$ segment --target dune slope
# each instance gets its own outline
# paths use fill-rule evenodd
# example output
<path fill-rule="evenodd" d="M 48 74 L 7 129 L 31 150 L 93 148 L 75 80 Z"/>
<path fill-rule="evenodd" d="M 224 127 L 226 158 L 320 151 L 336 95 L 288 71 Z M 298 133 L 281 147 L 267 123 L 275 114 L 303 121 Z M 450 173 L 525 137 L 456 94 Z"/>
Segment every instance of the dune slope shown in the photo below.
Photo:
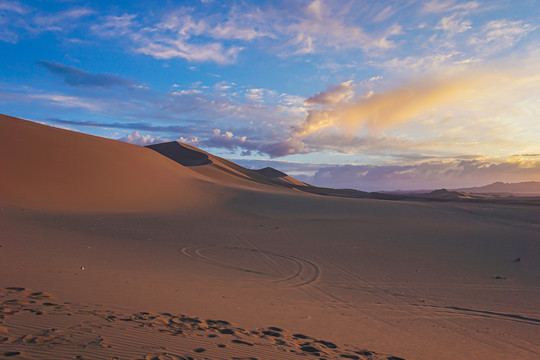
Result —
<path fill-rule="evenodd" d="M 146 148 L 111 140 L 54 128 L 0 114 L 0 147 L 2 174 L 0 181 L 0 198 L 5 202 L 35 208 L 62 210 L 66 209 L 90 211 L 135 211 L 152 210 L 175 207 L 189 208 L 204 200 L 204 183 L 198 175 L 187 168 L 182 167 Z"/>

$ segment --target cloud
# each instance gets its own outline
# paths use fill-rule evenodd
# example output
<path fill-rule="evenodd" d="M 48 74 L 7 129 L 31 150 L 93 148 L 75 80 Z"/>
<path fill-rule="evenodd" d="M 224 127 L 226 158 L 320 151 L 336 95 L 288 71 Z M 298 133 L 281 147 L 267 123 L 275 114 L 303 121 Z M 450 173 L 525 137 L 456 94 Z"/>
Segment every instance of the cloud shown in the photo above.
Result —
<path fill-rule="evenodd" d="M 373 19 L 374 22 L 379 22 L 383 21 L 387 19 L 394 14 L 396 10 L 391 6 L 390 5 L 386 7 L 376 15 Z"/>
<path fill-rule="evenodd" d="M 44 67 L 50 72 L 63 78 L 64 82 L 72 86 L 104 87 L 124 86 L 129 87 L 134 85 L 134 83 L 128 80 L 109 74 L 94 74 L 77 69 L 76 68 L 46 61 L 39 61 L 38 64 Z"/>
<path fill-rule="evenodd" d="M 92 111 L 101 111 L 101 106 L 95 101 L 91 101 L 87 99 L 79 97 L 52 93 L 54 94 L 30 94 L 25 96 L 31 99 L 42 100 L 52 104 L 67 108 L 81 108 Z"/>
<path fill-rule="evenodd" d="M 197 147 L 201 145 L 201 141 L 198 137 L 194 136 L 190 136 L 186 137 L 181 137 L 177 139 L 178 142 L 189 145 Z"/>
<path fill-rule="evenodd" d="M 249 99 L 256 102 L 261 102 L 265 91 L 267 89 L 259 88 L 254 88 L 248 90 L 245 96 Z"/>
<path fill-rule="evenodd" d="M 213 61 L 219 64 L 228 64 L 234 62 L 242 48 L 237 46 L 233 46 L 226 48 L 220 43 L 215 42 L 203 44 L 192 44 L 187 42 L 182 39 L 161 39 L 159 40 L 149 40 L 137 49 L 137 52 L 152 56 L 157 59 L 161 59 L 182 58 L 191 61 L 201 62 L 208 61 Z"/>
<path fill-rule="evenodd" d="M 422 9 L 422 12 L 427 13 L 437 13 L 457 11 L 465 11 L 463 12 L 474 10 L 480 7 L 480 3 L 476 1 L 460 2 L 453 0 L 432 0 L 425 3 Z"/>
<path fill-rule="evenodd" d="M 228 131 L 223 132 L 219 129 L 214 129 L 211 137 L 204 141 L 204 145 L 208 147 L 219 148 L 225 148 L 231 150 L 235 149 L 239 147 L 242 148 L 246 147 L 248 143 L 246 136 L 239 137 L 234 135 L 232 132 Z"/>
<path fill-rule="evenodd" d="M 346 102 L 353 97 L 354 93 L 352 84 L 352 80 L 349 80 L 340 84 L 336 86 L 330 86 L 324 91 L 316 94 L 312 96 L 305 100 L 305 105 L 330 105 L 334 106 Z"/>
<path fill-rule="evenodd" d="M 271 142 L 263 145 L 259 147 L 259 151 L 267 154 L 272 158 L 281 157 L 289 155 L 298 154 L 303 154 L 311 152 L 308 148 L 304 142 L 295 137 L 289 137 L 286 141 Z"/>
<path fill-rule="evenodd" d="M 286 35 L 292 37 L 285 46 L 294 48 L 293 53 L 284 55 L 301 55 L 318 53 L 330 48 L 335 50 L 350 49 L 360 49 L 366 52 L 374 50 L 381 50 L 393 48 L 395 44 L 390 38 L 402 33 L 402 27 L 397 24 L 392 24 L 379 33 L 373 35 L 368 33 L 362 28 L 349 19 L 346 11 L 348 6 L 337 8 L 330 5 L 319 0 L 315 0 L 303 9 L 302 16 L 283 29 Z"/>
<path fill-rule="evenodd" d="M 515 154 L 513 155 L 511 156 L 513 157 L 540 157 L 540 154 Z"/>
<path fill-rule="evenodd" d="M 94 10 L 87 8 L 69 8 L 63 11 L 53 12 L 40 11 L 17 1 L 6 1 L 4 0 L 0 2 L 0 41 L 11 43 L 17 43 L 20 39 L 30 35 L 35 36 L 45 32 L 59 32 L 65 30 L 69 30 L 81 26 L 83 22 L 81 18 L 95 14 Z"/>
<path fill-rule="evenodd" d="M 476 36 L 470 39 L 470 45 L 477 47 L 478 50 L 490 54 L 509 48 L 515 45 L 515 44 L 529 33 L 537 28 L 536 27 L 521 21 L 511 21 L 502 19 L 490 21 L 483 26 L 481 32 Z"/>
<path fill-rule="evenodd" d="M 0 1 L 0 41 L 14 44 L 18 42 L 21 34 L 21 30 L 28 31 L 29 26 L 28 23 L 28 13 L 30 10 L 28 6 L 16 1 L 4 1 Z"/>
<path fill-rule="evenodd" d="M 210 24 L 208 30 L 210 35 L 216 39 L 235 40 L 252 41 L 261 38 L 274 36 L 268 28 L 268 25 L 265 21 L 265 15 L 259 8 L 250 9 L 246 9 L 243 7 L 232 7 L 225 21 L 220 21 L 216 24 Z"/>
<path fill-rule="evenodd" d="M 9 12 L 21 14 L 25 14 L 28 10 L 26 5 L 24 5 L 17 1 L 7 1 L 3 0 L 5 1 L 0 1 L 0 11 L 5 12 Z"/>
<path fill-rule="evenodd" d="M 263 104 L 261 103 L 266 103 L 277 97 L 277 93 L 272 90 L 264 88 L 252 88 L 246 90 L 245 97 L 249 100 L 253 102 Z M 279 100 L 280 104 L 284 104 L 291 105 L 294 100 L 293 98 L 289 97 L 285 94 Z"/>
<path fill-rule="evenodd" d="M 93 32 L 100 36 L 105 37 L 119 37 L 127 35 L 132 35 L 135 28 L 139 26 L 136 22 L 135 19 L 137 15 L 133 14 L 124 14 L 119 16 L 109 15 L 104 17 L 103 21 L 101 23 L 93 24 L 90 28 Z"/>
<path fill-rule="evenodd" d="M 107 16 L 103 22 L 92 26 L 92 30 L 97 34 L 104 37 L 124 37 L 132 43 L 136 52 L 148 55 L 158 59 L 166 59 L 181 58 L 191 62 L 215 62 L 219 64 L 227 64 L 234 63 L 243 47 L 229 42 L 234 41 L 250 42 L 261 37 L 270 36 L 267 32 L 258 28 L 260 24 L 258 20 L 260 16 L 256 12 L 242 11 L 233 6 L 224 16 L 202 14 L 190 8 L 181 7 L 175 11 L 170 12 L 161 17 L 157 22 L 150 18 L 137 19 L 135 14 L 125 14 L 121 16 Z"/>
<path fill-rule="evenodd" d="M 50 13 L 42 13 L 38 14 L 34 17 L 32 21 L 33 25 L 37 27 L 42 31 L 60 31 L 66 26 L 70 27 L 81 18 L 84 17 L 95 14 L 94 10 L 87 8 L 75 8 L 52 14 Z"/>
<path fill-rule="evenodd" d="M 402 58 L 396 57 L 381 62 L 379 61 L 370 61 L 369 64 L 377 68 L 381 68 L 390 73 L 403 76 L 404 73 L 409 74 L 413 73 L 417 75 L 431 71 L 431 72 L 443 69 L 446 67 L 458 62 L 462 59 L 459 57 L 460 53 L 454 50 L 445 50 L 444 52 L 425 55 L 410 55 Z"/>
<path fill-rule="evenodd" d="M 318 164 L 272 160 L 261 160 L 233 159 L 236 163 L 249 168 L 263 168 L 269 166 L 284 172 L 302 181 L 316 186 L 336 188 L 351 188 L 365 191 L 398 190 L 425 190 L 445 188 L 449 189 L 485 185 L 498 181 L 513 182 L 540 180 L 540 161 L 525 164 L 515 161 L 491 162 L 474 158 L 465 160 L 461 159 L 457 160 L 453 159 L 442 161 L 425 161 L 410 165 L 374 165 L 370 164 L 352 165 Z"/>
<path fill-rule="evenodd" d="M 117 139 L 117 140 L 137 145 L 145 146 L 153 144 L 166 142 L 170 141 L 169 139 L 158 137 L 153 137 L 149 135 L 141 135 L 138 130 L 133 132 L 133 133 L 125 135 L 125 136 Z"/>
<path fill-rule="evenodd" d="M 108 129 L 135 129 L 141 131 L 157 132 L 180 133 L 188 133 L 193 130 L 191 127 L 182 125 L 155 125 L 142 122 L 130 123 L 131 122 L 123 123 L 117 122 L 113 123 L 103 122 L 86 121 L 66 120 L 54 118 L 46 118 L 47 121 L 57 124 L 69 125 L 81 127 L 110 128 Z"/>
<path fill-rule="evenodd" d="M 203 93 L 203 91 L 199 89 L 183 89 L 171 93 L 172 95 L 176 95 L 181 96 L 189 95 L 193 96 L 194 95 L 198 95 Z"/>
<path fill-rule="evenodd" d="M 540 180 L 540 162 L 524 165 L 517 162 L 508 162 L 495 163 L 474 159 L 472 160 L 456 160 L 441 162 L 425 162 L 413 165 L 349 165 L 320 167 L 313 176 L 299 176 L 299 179 L 318 186 L 344 188 L 352 188 L 367 191 L 392 190 L 415 190 L 424 189 L 455 188 L 486 185 L 497 181 L 510 182 L 516 182 L 536 180 Z"/>
<path fill-rule="evenodd" d="M 447 33 L 449 37 L 451 37 L 458 33 L 464 32 L 471 29 L 471 21 L 459 19 L 456 14 L 450 16 L 442 18 L 434 29 L 438 30 L 442 30 Z"/>
<path fill-rule="evenodd" d="M 360 97 L 349 104 L 341 104 L 329 109 L 313 109 L 309 111 L 303 123 L 295 128 L 295 135 L 302 136 L 328 128 L 335 128 L 350 131 L 366 128 L 374 130 L 387 129 L 399 124 L 416 119 L 432 112 L 453 111 L 467 112 L 467 110 L 475 112 L 474 116 L 484 112 L 484 116 L 493 114 L 492 108 L 502 108 L 511 109 L 517 101 L 523 101 L 539 91 L 540 68 L 535 63 L 535 59 L 530 58 L 517 63 L 504 64 L 495 70 L 473 68 L 466 70 L 447 70 L 438 74 L 426 74 L 423 79 L 413 80 L 399 87 L 365 97 Z"/>

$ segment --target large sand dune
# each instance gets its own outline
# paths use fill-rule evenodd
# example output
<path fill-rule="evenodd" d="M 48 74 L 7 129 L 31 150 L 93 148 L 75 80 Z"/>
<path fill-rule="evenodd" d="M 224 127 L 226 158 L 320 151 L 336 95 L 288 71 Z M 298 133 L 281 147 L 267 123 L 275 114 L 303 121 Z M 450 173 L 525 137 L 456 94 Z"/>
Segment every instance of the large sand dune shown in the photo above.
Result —
<path fill-rule="evenodd" d="M 393 201 L 325 196 L 297 190 L 301 184 L 284 183 L 190 147 L 190 162 L 207 156 L 210 162 L 184 165 L 153 150 L 58 129 L 4 116 L 0 117 L 0 288 L 0 353 L 22 358 L 123 358 L 149 359 L 184 358 L 249 359 L 330 358 L 391 359 L 389 354 L 406 359 L 536 359 L 540 357 L 540 207 L 526 204 Z"/>

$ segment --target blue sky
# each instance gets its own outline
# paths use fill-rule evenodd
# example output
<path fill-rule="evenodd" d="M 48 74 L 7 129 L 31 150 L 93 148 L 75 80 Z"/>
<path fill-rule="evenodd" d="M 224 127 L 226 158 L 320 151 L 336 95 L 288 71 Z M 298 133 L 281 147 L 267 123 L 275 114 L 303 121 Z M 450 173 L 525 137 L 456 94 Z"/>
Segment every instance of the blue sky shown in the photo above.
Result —
<path fill-rule="evenodd" d="M 315 185 L 381 190 L 474 186 L 499 181 L 540 180 L 540 12 L 538 1 L 469 1 L 447 0 L 417 1 L 170 1 L 160 2 L 0 1 L 0 112 L 55 126 L 143 145 L 177 139 L 250 167 L 272 166 Z"/>

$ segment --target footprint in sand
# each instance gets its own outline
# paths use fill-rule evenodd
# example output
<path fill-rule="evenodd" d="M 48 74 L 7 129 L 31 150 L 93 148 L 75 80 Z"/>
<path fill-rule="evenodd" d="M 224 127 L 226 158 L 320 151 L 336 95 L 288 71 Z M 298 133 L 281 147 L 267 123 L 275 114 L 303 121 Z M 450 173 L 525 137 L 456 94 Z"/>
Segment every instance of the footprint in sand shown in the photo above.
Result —
<path fill-rule="evenodd" d="M 149 354 L 144 357 L 145 360 L 186 360 L 190 358 L 188 357 L 184 357 L 172 354 L 166 353 L 152 353 L 154 354 Z"/>
<path fill-rule="evenodd" d="M 10 351 L 8 352 L 4 352 L 3 355 L 4 357 L 8 357 L 20 355 L 22 353 L 18 351 Z"/>
<path fill-rule="evenodd" d="M 231 340 L 231 342 L 239 344 L 241 344 L 249 346 L 254 346 L 253 344 L 246 341 L 235 339 L 233 340 Z"/>

